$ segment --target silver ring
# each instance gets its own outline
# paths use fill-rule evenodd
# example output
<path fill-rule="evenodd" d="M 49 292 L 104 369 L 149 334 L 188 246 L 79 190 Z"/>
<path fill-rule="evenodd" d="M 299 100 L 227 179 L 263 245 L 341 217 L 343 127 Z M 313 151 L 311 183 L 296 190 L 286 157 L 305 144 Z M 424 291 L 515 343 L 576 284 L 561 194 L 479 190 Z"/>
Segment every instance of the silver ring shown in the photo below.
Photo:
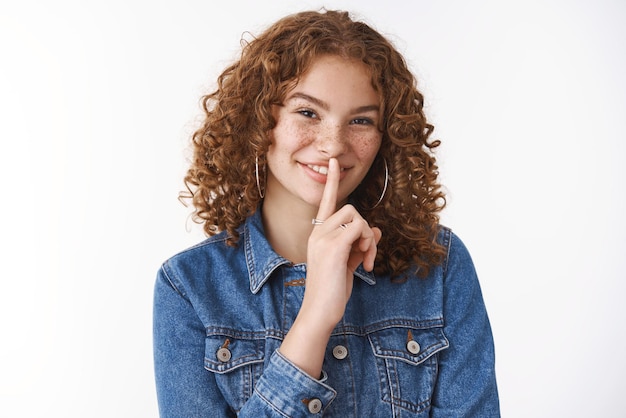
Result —
<path fill-rule="evenodd" d="M 319 225 L 323 224 L 324 221 L 322 220 L 318 220 L 320 219 L 313 218 L 312 221 L 312 225 Z"/>
<path fill-rule="evenodd" d="M 347 228 L 347 224 L 343 223 L 341 225 L 340 223 L 340 228 L 345 229 Z"/>

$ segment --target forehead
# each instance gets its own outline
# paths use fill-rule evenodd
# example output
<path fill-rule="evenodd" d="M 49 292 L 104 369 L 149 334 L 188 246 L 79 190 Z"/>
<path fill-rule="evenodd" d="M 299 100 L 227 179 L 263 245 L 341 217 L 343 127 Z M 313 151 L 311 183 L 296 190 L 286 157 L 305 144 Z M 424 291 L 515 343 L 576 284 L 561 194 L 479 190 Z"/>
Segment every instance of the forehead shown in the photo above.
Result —
<path fill-rule="evenodd" d="M 349 100 L 353 102 L 358 101 L 360 105 L 378 104 L 381 100 L 373 84 L 371 69 L 361 61 L 332 55 L 325 55 L 316 58 L 310 64 L 305 72 L 296 80 L 287 95 L 286 99 L 296 96 L 302 96 L 296 93 L 301 93 L 324 100 L 328 98 L 336 101 Z"/>

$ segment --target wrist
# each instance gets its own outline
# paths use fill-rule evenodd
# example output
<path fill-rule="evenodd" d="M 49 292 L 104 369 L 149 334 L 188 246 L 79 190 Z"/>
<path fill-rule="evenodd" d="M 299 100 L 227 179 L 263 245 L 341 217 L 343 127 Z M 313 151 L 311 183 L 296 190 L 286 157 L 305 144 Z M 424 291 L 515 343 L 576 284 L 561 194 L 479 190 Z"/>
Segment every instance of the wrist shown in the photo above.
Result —
<path fill-rule="evenodd" d="M 279 350 L 282 355 L 314 379 L 318 379 L 322 374 L 321 372 L 326 349 L 333 327 L 329 327 L 322 322 L 316 321 L 309 317 L 301 310 L 281 345 Z"/>

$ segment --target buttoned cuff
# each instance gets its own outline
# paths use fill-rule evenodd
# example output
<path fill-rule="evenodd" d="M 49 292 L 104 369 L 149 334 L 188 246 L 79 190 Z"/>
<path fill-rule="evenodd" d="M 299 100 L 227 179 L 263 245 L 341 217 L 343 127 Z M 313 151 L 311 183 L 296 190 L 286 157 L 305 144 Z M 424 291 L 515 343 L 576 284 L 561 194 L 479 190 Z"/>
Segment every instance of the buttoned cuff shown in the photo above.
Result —
<path fill-rule="evenodd" d="M 321 413 L 326 409 L 336 396 L 336 391 L 325 383 L 325 374 L 320 381 L 313 378 L 291 362 L 276 350 L 270 359 L 269 365 L 265 369 L 263 374 L 255 388 L 258 395 L 274 409 L 287 416 L 294 417 L 305 417 Z"/>

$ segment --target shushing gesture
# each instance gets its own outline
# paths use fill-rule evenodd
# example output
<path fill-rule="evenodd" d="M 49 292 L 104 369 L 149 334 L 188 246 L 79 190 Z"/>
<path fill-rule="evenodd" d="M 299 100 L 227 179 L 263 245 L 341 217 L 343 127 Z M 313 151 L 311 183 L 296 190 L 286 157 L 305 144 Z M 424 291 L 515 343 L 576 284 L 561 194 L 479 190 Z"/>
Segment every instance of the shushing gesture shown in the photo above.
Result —
<path fill-rule="evenodd" d="M 337 159 L 333 158 L 329 160 L 327 179 L 316 219 L 324 222 L 314 227 L 308 242 L 307 263 L 307 279 L 304 303 L 315 302 L 313 309 L 318 310 L 326 318 L 328 326 L 334 327 L 342 317 L 352 290 L 353 273 L 361 263 L 368 272 L 373 269 L 377 250 L 376 246 L 381 236 L 381 231 L 377 228 L 371 228 L 365 220 L 352 205 L 345 205 L 337 211 L 337 197 L 339 186 L 340 171 Z"/>
<path fill-rule="evenodd" d="M 353 273 L 361 263 L 368 272 L 373 269 L 377 250 L 377 246 L 382 234 L 379 228 L 369 226 L 367 222 L 352 205 L 346 204 L 337 211 L 337 200 L 340 178 L 340 168 L 337 159 L 330 158 L 327 179 L 313 230 L 308 240 L 306 289 L 303 302 L 295 322 L 280 348 L 281 353 L 313 377 L 318 377 L 321 370 L 325 348 L 332 331 L 343 315 L 353 287 Z"/>

